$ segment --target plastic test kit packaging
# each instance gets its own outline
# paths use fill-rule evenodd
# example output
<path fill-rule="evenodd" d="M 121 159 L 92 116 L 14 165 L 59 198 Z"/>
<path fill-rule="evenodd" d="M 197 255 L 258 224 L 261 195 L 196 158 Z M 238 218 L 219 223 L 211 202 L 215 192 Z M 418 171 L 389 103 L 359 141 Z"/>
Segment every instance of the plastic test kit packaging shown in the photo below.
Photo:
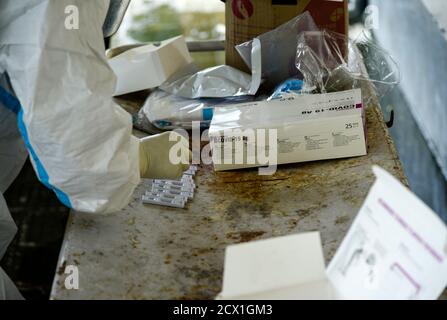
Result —
<path fill-rule="evenodd" d="M 255 42 L 258 42 L 261 49 L 261 64 L 262 78 L 266 80 L 266 85 L 271 88 L 277 85 L 281 82 L 292 77 L 296 77 L 299 73 L 293 64 L 297 52 L 298 36 L 305 31 L 317 31 L 319 30 L 309 12 L 306 12 L 285 23 L 275 29 L 262 34 L 244 43 L 239 44 L 235 47 L 241 57 L 249 68 L 253 69 L 252 52 Z"/>
<path fill-rule="evenodd" d="M 151 204 L 164 206 L 178 208 L 184 208 L 187 202 L 193 199 L 194 195 L 194 190 L 196 186 L 193 178 L 197 171 L 197 166 L 191 165 L 187 171 L 185 171 L 181 179 L 177 180 L 151 179 L 148 180 L 147 189 L 145 193 L 142 197 L 142 202 L 146 204 Z"/>
<path fill-rule="evenodd" d="M 319 232 L 299 234 L 235 245 L 227 247 L 225 257 L 223 289 L 217 299 L 410 299 L 435 299 L 440 296 L 447 284 L 447 227 L 437 215 L 397 180 L 384 170 L 376 166 L 372 168 L 377 178 L 355 220 L 326 270 Z"/>
<path fill-rule="evenodd" d="M 250 95 L 255 95 L 257 92 L 262 80 L 262 63 L 261 44 L 259 39 L 253 39 L 249 52 L 251 60 L 251 75 L 230 66 L 225 65 L 221 65 L 208 68 L 195 72 L 194 67 L 188 66 L 180 70 L 158 88 L 164 91 L 183 98 L 193 99 L 200 98 L 221 98 Z"/>
<path fill-rule="evenodd" d="M 185 40 L 183 36 L 179 36 L 163 41 L 158 46 L 151 44 L 131 49 L 110 59 L 109 63 L 117 77 L 117 83 L 115 95 L 119 95 L 146 89 L 158 87 L 170 77 L 180 70 L 192 63 L 192 59 L 189 53 Z"/>
<path fill-rule="evenodd" d="M 226 106 L 254 100 L 253 96 L 246 96 L 223 98 L 215 98 L 189 99 L 180 97 L 157 89 L 149 95 L 145 102 L 141 111 L 148 120 L 156 127 L 164 130 L 177 128 L 192 129 L 192 121 L 201 121 L 201 127 L 208 128 L 212 120 L 214 108 L 218 106 Z"/>
<path fill-rule="evenodd" d="M 276 129 L 277 139 L 276 151 L 274 146 L 269 145 L 269 137 L 265 133 L 265 148 L 277 153 L 277 164 L 300 162 L 327 159 L 366 155 L 367 150 L 364 113 L 360 88 L 346 91 L 326 94 L 307 94 L 290 96 L 284 99 L 268 101 L 260 101 L 215 109 L 209 132 L 215 171 L 264 166 L 268 164 L 261 163 L 256 155 L 255 159 L 247 157 L 247 150 L 257 149 L 261 144 L 257 139 L 249 139 L 250 131 L 254 131 L 256 136 L 256 129 Z M 244 149 L 242 150 L 235 141 L 243 141 Z M 241 159 L 240 152 L 244 153 L 242 163 L 236 163 L 236 159 Z M 251 144 L 255 144 L 255 148 L 250 148 Z"/>
<path fill-rule="evenodd" d="M 265 0 L 252 0 L 248 1 L 226 1 L 226 15 L 225 19 L 226 27 L 226 64 L 239 68 L 243 68 L 244 64 L 238 51 L 237 45 L 243 43 L 278 27 L 282 24 L 302 13 L 308 14 L 315 19 L 315 23 L 318 28 L 331 30 L 343 34 L 347 34 L 349 29 L 348 18 L 348 0 L 273 0 L 269 1 Z M 287 46 L 297 38 L 293 38 L 288 42 L 280 42 L 282 46 Z M 291 30 L 287 28 L 283 31 L 297 35 Z M 305 30 L 300 22 L 297 26 L 300 30 Z M 277 52 L 273 51 L 273 57 L 278 57 Z M 281 38 L 288 35 L 281 34 L 277 34 Z M 264 41 L 262 46 L 265 47 Z"/>

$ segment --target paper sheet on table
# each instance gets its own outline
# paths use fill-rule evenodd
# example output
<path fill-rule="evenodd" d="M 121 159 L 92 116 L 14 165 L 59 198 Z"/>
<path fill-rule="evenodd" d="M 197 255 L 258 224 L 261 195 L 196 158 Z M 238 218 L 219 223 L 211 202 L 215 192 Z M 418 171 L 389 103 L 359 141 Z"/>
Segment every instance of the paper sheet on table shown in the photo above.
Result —
<path fill-rule="evenodd" d="M 373 169 L 377 179 L 348 233 L 328 267 L 327 276 L 343 298 L 353 299 L 437 299 L 447 285 L 447 228 L 438 216 L 420 200 L 397 180 L 381 168 L 375 166 Z"/>

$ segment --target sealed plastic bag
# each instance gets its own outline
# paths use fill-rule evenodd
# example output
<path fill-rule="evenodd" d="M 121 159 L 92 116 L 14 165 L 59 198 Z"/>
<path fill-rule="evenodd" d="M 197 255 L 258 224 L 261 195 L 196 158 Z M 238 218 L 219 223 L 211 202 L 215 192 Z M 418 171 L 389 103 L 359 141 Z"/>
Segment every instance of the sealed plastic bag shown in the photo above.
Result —
<path fill-rule="evenodd" d="M 174 76 L 159 87 L 162 91 L 185 98 L 219 98 L 249 95 L 255 95 L 261 83 L 261 58 L 260 45 L 259 41 L 255 41 L 250 51 L 252 62 L 252 76 L 246 73 L 227 65 L 222 65 L 209 68 L 182 76 Z"/>
<path fill-rule="evenodd" d="M 358 88 L 363 88 L 367 85 L 371 84 L 375 87 L 377 95 L 381 98 L 400 81 L 399 68 L 390 55 L 376 45 L 370 40 L 364 37 L 358 38 L 362 40 L 351 41 L 344 35 L 324 30 L 320 31 L 303 32 L 299 35 L 296 57 L 296 66 L 303 76 L 306 87 L 316 87 L 320 93 L 340 91 Z"/>
<path fill-rule="evenodd" d="M 267 86 L 273 88 L 286 79 L 296 76 L 298 72 L 295 66 L 295 62 L 297 43 L 297 38 L 300 33 L 304 31 L 319 31 L 310 13 L 306 11 L 302 14 L 283 24 L 275 29 L 265 33 L 259 36 L 254 39 L 236 46 L 236 49 L 249 68 L 252 68 L 251 52 L 256 38 L 260 43 L 262 60 L 262 78 Z"/>
<path fill-rule="evenodd" d="M 214 107 L 219 106 L 223 106 L 250 101 L 254 97 L 247 96 L 230 98 L 198 99 L 192 99 L 182 98 L 168 93 L 161 90 L 156 90 L 147 98 L 142 109 L 140 110 L 151 123 L 158 128 L 165 130 L 178 128 L 191 129 L 192 125 L 192 121 L 200 121 L 202 129 L 209 127 L 213 114 Z"/>

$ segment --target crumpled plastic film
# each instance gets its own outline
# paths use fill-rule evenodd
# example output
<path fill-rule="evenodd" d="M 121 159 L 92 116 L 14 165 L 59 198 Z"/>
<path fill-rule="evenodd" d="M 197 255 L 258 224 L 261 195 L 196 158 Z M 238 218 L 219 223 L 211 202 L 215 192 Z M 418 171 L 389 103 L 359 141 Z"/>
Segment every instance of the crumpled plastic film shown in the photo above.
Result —
<path fill-rule="evenodd" d="M 368 80 L 371 82 L 375 89 L 379 98 L 383 97 L 391 91 L 394 87 L 400 83 L 401 79 L 401 75 L 399 65 L 387 51 L 375 44 L 368 34 L 364 32 L 363 34 L 354 41 L 356 47 L 361 55 L 362 61 L 368 73 Z"/>
<path fill-rule="evenodd" d="M 285 81 L 279 85 L 277 87 L 271 95 L 267 99 L 267 101 L 286 98 L 290 95 L 292 95 L 301 94 L 305 92 L 302 92 L 304 83 L 303 81 L 299 79 L 292 78 Z"/>
<path fill-rule="evenodd" d="M 296 57 L 296 66 L 303 76 L 306 88 L 315 87 L 317 91 L 322 93 L 340 91 L 358 88 L 365 89 L 368 84 L 373 86 L 379 99 L 388 93 L 400 80 L 400 72 L 397 64 L 387 52 L 373 43 L 370 39 L 363 36 L 354 41 L 343 35 L 324 30 L 320 31 L 303 32 L 299 36 Z M 368 103 L 369 99 L 363 102 Z"/>
<path fill-rule="evenodd" d="M 179 97 L 192 99 L 197 98 L 220 98 L 237 96 L 252 95 L 256 94 L 261 83 L 261 55 L 260 44 L 257 39 L 250 50 L 251 58 L 254 62 L 251 67 L 252 75 L 248 74 L 230 66 L 225 65 L 221 65 L 209 68 L 196 72 L 190 72 L 191 68 L 181 75 L 175 75 L 159 87 L 163 91 L 179 96 Z"/>
<path fill-rule="evenodd" d="M 273 88 L 285 80 L 296 76 L 298 72 L 295 67 L 295 61 L 297 42 L 297 36 L 304 31 L 319 31 L 319 30 L 308 10 L 302 14 L 276 28 L 261 35 L 252 40 L 246 42 L 236 46 L 236 49 L 248 67 L 252 68 L 251 52 L 254 40 L 259 39 L 261 48 L 262 64 L 262 79 L 265 79 L 265 86 Z"/>
<path fill-rule="evenodd" d="M 183 98 L 160 90 L 154 90 L 146 100 L 140 111 L 153 125 L 162 130 L 169 130 L 178 128 L 191 129 L 193 121 L 200 121 L 201 128 L 208 128 L 212 119 L 214 106 L 225 106 L 245 102 L 253 101 L 253 96 L 246 96 L 226 98 L 192 99 Z"/>

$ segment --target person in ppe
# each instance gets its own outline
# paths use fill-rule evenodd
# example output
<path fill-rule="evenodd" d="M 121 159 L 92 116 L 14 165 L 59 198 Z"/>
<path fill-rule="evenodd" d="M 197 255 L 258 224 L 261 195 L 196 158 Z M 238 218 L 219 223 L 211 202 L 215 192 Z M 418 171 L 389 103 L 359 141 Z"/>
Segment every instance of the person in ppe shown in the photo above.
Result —
<path fill-rule="evenodd" d="M 165 133 L 140 140 L 133 136 L 131 116 L 112 101 L 116 79 L 106 60 L 102 27 L 109 5 L 108 0 L 30 0 L 26 1 L 2 0 L 0 6 L 0 260 L 17 230 L 2 195 L 18 174 L 28 155 L 40 181 L 53 191 L 64 205 L 78 211 L 96 213 L 116 212 L 127 205 L 134 190 L 142 178 L 154 178 L 177 179 L 188 166 L 190 151 L 184 138 L 174 133 Z M 0 299 L 20 299 L 21 295 L 0 267 Z M 177 144 L 183 146 L 181 154 L 172 155 L 170 149 Z M 79 19 L 78 26 L 67 24 L 67 19 Z M 77 16 L 68 17 L 67 12 Z"/>

